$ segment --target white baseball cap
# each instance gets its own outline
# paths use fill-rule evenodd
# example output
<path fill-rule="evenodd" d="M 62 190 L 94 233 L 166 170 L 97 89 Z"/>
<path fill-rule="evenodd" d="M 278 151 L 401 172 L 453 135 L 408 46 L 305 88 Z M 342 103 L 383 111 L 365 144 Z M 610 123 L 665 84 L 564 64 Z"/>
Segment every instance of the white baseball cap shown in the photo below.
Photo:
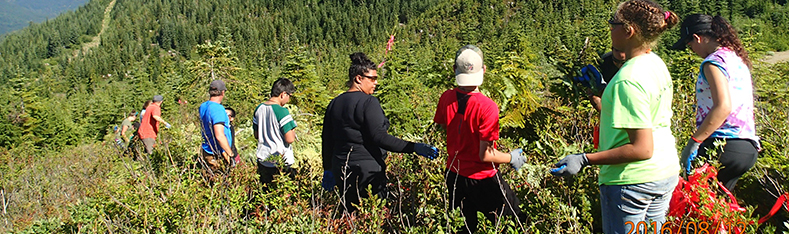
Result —
<path fill-rule="evenodd" d="M 455 64 L 455 69 L 456 81 L 458 86 L 480 86 L 483 81 L 484 72 L 483 53 L 479 48 L 473 45 L 466 45 L 458 50 L 456 53 Z"/>

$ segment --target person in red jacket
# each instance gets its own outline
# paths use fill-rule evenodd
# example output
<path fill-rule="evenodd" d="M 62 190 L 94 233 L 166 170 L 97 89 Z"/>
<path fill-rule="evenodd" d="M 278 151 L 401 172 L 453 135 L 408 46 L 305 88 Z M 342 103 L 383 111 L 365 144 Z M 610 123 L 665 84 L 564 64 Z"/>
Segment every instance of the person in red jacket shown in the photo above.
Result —
<path fill-rule="evenodd" d="M 447 172 L 446 182 L 452 209 L 460 207 L 467 224 L 460 233 L 474 233 L 477 229 L 477 212 L 482 212 L 488 220 L 495 222 L 498 215 L 520 215 L 519 200 L 508 184 L 504 181 L 497 169 L 498 164 L 509 163 L 517 170 L 527 161 L 519 148 L 507 154 L 496 150 L 495 141 L 499 139 L 499 110 L 497 104 L 479 91 L 478 87 L 482 84 L 485 71 L 482 51 L 474 45 L 466 45 L 457 51 L 454 68 L 458 87 L 444 92 L 440 98 L 433 121 L 447 130 L 447 150 L 448 156 L 446 164 Z"/>
<path fill-rule="evenodd" d="M 151 154 L 155 145 L 157 135 L 158 135 L 160 123 L 164 123 L 166 128 L 170 128 L 172 126 L 164 120 L 161 116 L 161 105 L 163 101 L 163 96 L 159 95 L 155 95 L 152 100 L 152 103 L 147 107 L 144 115 L 143 115 L 138 133 L 140 138 L 145 146 L 145 150 L 147 154 Z"/>

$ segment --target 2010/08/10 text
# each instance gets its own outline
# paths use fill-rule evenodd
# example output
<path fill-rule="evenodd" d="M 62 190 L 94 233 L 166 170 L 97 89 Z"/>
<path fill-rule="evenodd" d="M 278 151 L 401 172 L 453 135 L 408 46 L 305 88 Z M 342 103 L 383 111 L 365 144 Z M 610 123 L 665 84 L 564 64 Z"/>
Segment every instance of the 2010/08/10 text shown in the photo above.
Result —
<path fill-rule="evenodd" d="M 668 234 L 674 234 L 671 225 L 673 224 L 668 222 L 663 224 L 658 232 L 657 222 L 653 222 L 649 225 L 644 221 L 640 221 L 635 225 L 631 220 L 625 223 L 627 228 L 629 224 L 629 229 L 628 234 L 635 234 L 642 233 L 642 231 L 649 231 L 650 227 L 654 228 L 653 233 Z M 705 221 L 696 222 L 692 221 L 688 222 L 680 222 L 678 233 L 693 234 L 714 234 L 716 228 L 711 226 L 711 224 Z M 743 231 L 747 227 L 747 223 L 740 221 L 735 223 L 733 222 L 728 225 L 723 224 L 722 226 L 727 230 L 738 228 Z"/>

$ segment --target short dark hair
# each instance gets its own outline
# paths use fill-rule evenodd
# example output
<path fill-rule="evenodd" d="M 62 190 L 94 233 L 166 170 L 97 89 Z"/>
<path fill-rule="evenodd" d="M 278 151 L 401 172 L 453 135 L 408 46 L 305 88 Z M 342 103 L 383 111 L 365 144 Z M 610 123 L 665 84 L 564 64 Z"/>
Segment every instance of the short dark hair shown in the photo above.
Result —
<path fill-rule="evenodd" d="M 130 112 L 127 116 L 128 117 L 130 117 L 135 116 L 136 118 L 137 112 L 135 111 Z"/>
<path fill-rule="evenodd" d="M 272 97 L 279 96 L 282 92 L 286 92 L 290 95 L 295 92 L 295 87 L 294 85 L 289 79 L 285 78 L 280 78 L 274 82 L 272 86 L 270 96 Z"/>
<path fill-rule="evenodd" d="M 235 118 L 236 116 L 236 112 L 233 108 L 229 107 L 226 107 L 225 110 L 230 111 L 230 115 L 228 116 Z"/>
<path fill-rule="evenodd" d="M 153 101 L 149 99 L 148 101 L 147 99 L 142 108 L 144 111 L 149 105 L 153 103 Z"/>
<path fill-rule="evenodd" d="M 357 75 L 363 75 L 371 70 L 376 70 L 376 64 L 371 61 L 364 53 L 360 52 L 355 52 L 349 56 L 351 60 L 351 65 L 349 68 L 349 78 L 345 86 L 350 87 L 354 84 L 354 80 Z"/>
<path fill-rule="evenodd" d="M 212 89 L 213 90 L 209 90 L 209 93 L 208 91 L 210 97 L 221 96 L 224 90 L 220 90 Z"/>

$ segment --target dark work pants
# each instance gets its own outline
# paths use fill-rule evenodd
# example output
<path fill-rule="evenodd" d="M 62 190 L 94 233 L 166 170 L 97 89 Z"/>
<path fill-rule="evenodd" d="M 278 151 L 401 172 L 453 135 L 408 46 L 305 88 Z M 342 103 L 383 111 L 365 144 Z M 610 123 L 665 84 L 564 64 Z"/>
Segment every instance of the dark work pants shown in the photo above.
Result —
<path fill-rule="evenodd" d="M 373 160 L 363 160 L 361 161 L 349 161 L 346 166 L 344 161 L 341 165 L 333 165 L 332 171 L 333 171 L 341 197 L 341 205 L 343 209 L 349 212 L 353 212 L 358 209 L 353 206 L 359 204 L 361 198 L 367 198 L 371 195 L 376 195 L 382 199 L 386 199 L 387 191 L 386 186 L 387 182 L 386 173 L 383 167 L 377 162 Z M 371 186 L 370 194 L 367 193 L 368 186 Z"/>
<path fill-rule="evenodd" d="M 497 172 L 495 176 L 480 180 L 472 179 L 459 175 L 449 170 L 445 181 L 449 191 L 449 200 L 453 209 L 460 207 L 463 215 L 466 221 L 466 227 L 463 228 L 460 233 L 472 233 L 476 232 L 478 223 L 477 212 L 482 212 L 489 221 L 495 222 L 497 217 L 514 215 L 521 216 L 521 212 L 519 207 L 520 201 L 514 192 L 501 176 L 500 172 Z"/>
<path fill-rule="evenodd" d="M 281 173 L 293 180 L 295 179 L 295 175 L 296 173 L 294 169 L 288 166 L 285 166 L 281 168 L 277 167 L 268 167 L 263 165 L 263 161 L 257 158 L 257 174 L 259 175 L 261 184 L 272 184 L 274 180 L 274 176 Z M 268 187 L 264 187 L 264 191 L 268 189 Z"/>
<path fill-rule="evenodd" d="M 733 191 L 739 178 L 752 167 L 754 166 L 757 160 L 758 152 L 753 142 L 747 139 L 726 139 L 726 143 L 722 150 L 716 150 L 722 167 L 718 173 L 717 179 L 730 191 Z M 699 156 L 705 158 L 709 158 L 708 150 L 715 150 L 713 143 L 716 140 L 721 138 L 709 138 L 703 142 L 699 148 Z"/>

